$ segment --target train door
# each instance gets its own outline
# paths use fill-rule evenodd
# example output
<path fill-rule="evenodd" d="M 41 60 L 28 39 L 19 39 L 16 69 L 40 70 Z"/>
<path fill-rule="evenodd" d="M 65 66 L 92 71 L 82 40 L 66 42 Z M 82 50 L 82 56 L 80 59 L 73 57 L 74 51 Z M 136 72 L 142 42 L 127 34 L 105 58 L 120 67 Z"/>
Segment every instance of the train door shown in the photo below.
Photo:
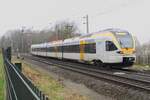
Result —
<path fill-rule="evenodd" d="M 82 40 L 80 42 L 80 60 L 84 60 L 85 56 L 84 50 L 85 46 L 85 42 L 86 41 Z"/>
<path fill-rule="evenodd" d="M 103 62 L 104 62 L 104 58 L 105 56 L 104 52 L 105 48 L 104 50 L 105 45 L 104 47 L 104 42 L 103 41 L 99 41 L 97 42 L 96 43 L 96 55 L 97 59 Z"/>
<path fill-rule="evenodd" d="M 57 46 L 54 46 L 54 50 L 55 56 L 54 57 L 58 58 L 58 50 Z"/>
<path fill-rule="evenodd" d="M 105 60 L 109 63 L 113 63 L 117 62 L 117 60 L 116 56 L 117 58 L 116 53 L 117 48 L 116 45 L 111 41 L 106 41 L 105 44 L 105 50 L 106 54 L 105 52 L 106 57 Z"/>
<path fill-rule="evenodd" d="M 45 50 L 46 54 L 45 54 L 47 57 L 48 48 L 47 50 L 47 45 L 46 43 Z"/>

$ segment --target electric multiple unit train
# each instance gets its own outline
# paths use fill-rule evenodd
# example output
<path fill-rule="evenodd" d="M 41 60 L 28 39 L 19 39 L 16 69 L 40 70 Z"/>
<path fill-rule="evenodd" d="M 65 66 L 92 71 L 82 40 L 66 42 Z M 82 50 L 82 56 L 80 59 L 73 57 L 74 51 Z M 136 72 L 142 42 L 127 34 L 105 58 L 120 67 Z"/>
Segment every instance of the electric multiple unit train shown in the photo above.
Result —
<path fill-rule="evenodd" d="M 119 67 L 127 67 L 133 65 L 136 59 L 135 54 L 135 42 L 133 36 L 128 32 L 124 30 L 118 29 L 107 29 L 95 33 L 91 33 L 78 37 L 66 39 L 63 41 L 56 41 L 47 43 L 35 44 L 31 45 L 31 54 L 34 55 L 49 57 L 52 57 L 61 59 L 65 59 L 76 60 L 82 62 L 90 62 L 98 66 L 102 66 L 107 65 L 115 66 L 119 65 Z"/>

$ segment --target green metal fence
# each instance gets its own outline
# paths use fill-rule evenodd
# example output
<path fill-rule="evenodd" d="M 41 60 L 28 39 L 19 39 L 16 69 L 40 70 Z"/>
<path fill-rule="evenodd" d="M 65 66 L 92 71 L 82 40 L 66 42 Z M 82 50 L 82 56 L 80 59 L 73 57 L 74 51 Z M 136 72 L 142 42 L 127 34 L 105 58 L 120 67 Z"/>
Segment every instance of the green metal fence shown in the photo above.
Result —
<path fill-rule="evenodd" d="M 25 77 L 18 67 L 11 63 L 11 48 L 6 48 L 8 49 L 3 50 L 3 54 L 4 64 L 6 80 L 7 86 L 6 84 L 7 92 L 6 90 L 7 95 L 6 99 L 9 100 L 48 100 L 48 97 L 46 96 L 35 86 L 34 85 L 27 77 Z"/>

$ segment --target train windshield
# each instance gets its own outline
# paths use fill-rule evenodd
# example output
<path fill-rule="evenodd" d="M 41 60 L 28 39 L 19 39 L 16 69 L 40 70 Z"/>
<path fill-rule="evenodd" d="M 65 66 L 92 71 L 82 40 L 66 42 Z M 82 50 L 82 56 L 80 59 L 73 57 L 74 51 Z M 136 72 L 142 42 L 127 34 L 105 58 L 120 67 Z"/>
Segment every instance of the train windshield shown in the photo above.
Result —
<path fill-rule="evenodd" d="M 121 48 L 133 48 L 133 41 L 132 36 L 128 33 L 116 33 L 116 35 L 117 39 L 121 46 Z"/>

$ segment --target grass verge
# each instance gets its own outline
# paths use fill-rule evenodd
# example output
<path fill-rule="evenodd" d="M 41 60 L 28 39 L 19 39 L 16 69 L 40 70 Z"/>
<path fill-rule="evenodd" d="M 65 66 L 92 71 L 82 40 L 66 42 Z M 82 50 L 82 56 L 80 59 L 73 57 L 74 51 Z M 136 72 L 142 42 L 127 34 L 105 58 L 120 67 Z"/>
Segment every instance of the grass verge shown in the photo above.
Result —
<path fill-rule="evenodd" d="M 20 62 L 18 61 L 22 62 L 22 66 L 23 66 L 22 70 L 23 72 L 38 88 L 52 100 L 86 100 L 88 99 L 84 96 L 76 93 L 70 90 L 67 90 L 64 85 L 63 85 L 61 81 L 54 79 L 45 72 L 45 70 L 41 70 L 33 67 L 33 65 L 30 65 L 32 64 L 25 62 L 27 61 L 22 61 L 17 59 L 13 59 L 13 62 Z"/>
<path fill-rule="evenodd" d="M 5 100 L 5 80 L 4 73 L 3 60 L 1 52 L 0 55 L 0 100 Z"/>
<path fill-rule="evenodd" d="M 133 65 L 131 69 L 140 70 L 138 71 L 143 71 L 150 70 L 150 65 L 142 65 L 136 64 L 134 65 Z"/>

